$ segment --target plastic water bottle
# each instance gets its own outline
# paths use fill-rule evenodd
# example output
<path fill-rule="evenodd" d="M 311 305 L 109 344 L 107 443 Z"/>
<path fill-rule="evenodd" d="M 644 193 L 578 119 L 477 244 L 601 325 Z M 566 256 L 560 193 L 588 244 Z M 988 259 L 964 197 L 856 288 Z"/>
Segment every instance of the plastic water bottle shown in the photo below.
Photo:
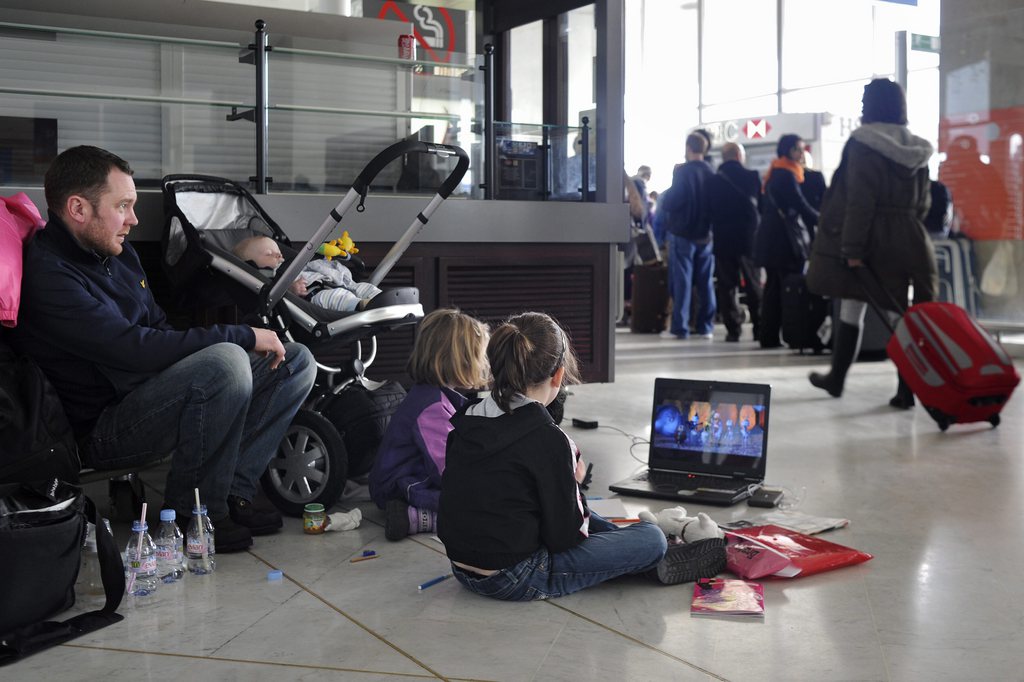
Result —
<path fill-rule="evenodd" d="M 165 509 L 160 511 L 160 520 L 155 539 L 157 563 L 157 574 L 163 582 L 170 583 L 181 579 L 184 575 L 184 557 L 183 536 L 175 521 L 177 513 L 172 509 Z"/>
<path fill-rule="evenodd" d="M 157 564 L 155 546 L 148 532 L 148 524 L 139 520 L 133 522 L 132 533 L 127 546 L 125 559 L 126 579 L 126 593 L 136 597 L 148 596 L 156 591 L 159 581 L 157 574 Z"/>
<path fill-rule="evenodd" d="M 191 574 L 201 575 L 212 573 L 215 569 L 215 551 L 214 528 L 208 516 L 206 505 L 198 505 L 193 511 L 193 515 L 188 526 L 186 537 L 186 549 L 188 560 L 188 569 Z"/>

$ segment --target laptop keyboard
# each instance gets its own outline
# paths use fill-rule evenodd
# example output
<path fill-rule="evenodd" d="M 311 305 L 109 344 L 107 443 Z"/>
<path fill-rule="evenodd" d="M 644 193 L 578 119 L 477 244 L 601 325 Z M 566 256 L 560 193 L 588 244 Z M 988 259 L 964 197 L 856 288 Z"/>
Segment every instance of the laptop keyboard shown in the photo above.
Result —
<path fill-rule="evenodd" d="M 638 481 L 647 481 L 658 486 L 673 486 L 679 490 L 694 490 L 698 489 L 732 491 L 748 485 L 743 482 L 739 482 L 719 477 L 663 472 L 649 470 L 637 476 Z"/>

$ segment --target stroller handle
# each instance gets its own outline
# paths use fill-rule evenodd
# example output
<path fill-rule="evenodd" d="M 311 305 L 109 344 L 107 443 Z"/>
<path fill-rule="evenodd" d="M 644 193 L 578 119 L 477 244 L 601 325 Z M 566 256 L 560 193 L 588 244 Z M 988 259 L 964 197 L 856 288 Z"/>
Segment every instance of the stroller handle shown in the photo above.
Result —
<path fill-rule="evenodd" d="M 371 182 L 385 166 L 395 159 L 407 154 L 415 153 L 424 154 L 432 154 L 442 157 L 457 156 L 458 160 L 455 167 L 448 176 L 441 184 L 437 192 L 443 199 L 447 199 L 450 194 L 458 186 L 469 167 L 469 156 L 462 148 L 451 145 L 429 143 L 413 140 L 402 140 L 384 149 L 367 164 L 354 182 L 352 187 L 360 196 L 365 197 Z"/>
<path fill-rule="evenodd" d="M 289 286 L 299 275 L 301 271 L 312 258 L 318 245 L 337 227 L 346 211 L 358 201 L 357 210 L 361 210 L 371 182 L 384 166 L 405 154 L 414 153 L 434 154 L 443 157 L 456 156 L 458 160 L 455 167 L 441 185 L 430 204 L 422 210 L 400 239 L 392 247 L 371 275 L 369 282 L 376 286 L 392 268 L 436 209 L 460 183 L 469 166 L 469 155 L 458 146 L 403 140 L 386 148 L 371 160 L 361 172 L 339 204 L 331 211 L 311 238 L 305 243 L 291 263 L 277 273 L 273 281 L 264 287 L 261 293 L 260 312 L 267 315 L 286 293 Z"/>

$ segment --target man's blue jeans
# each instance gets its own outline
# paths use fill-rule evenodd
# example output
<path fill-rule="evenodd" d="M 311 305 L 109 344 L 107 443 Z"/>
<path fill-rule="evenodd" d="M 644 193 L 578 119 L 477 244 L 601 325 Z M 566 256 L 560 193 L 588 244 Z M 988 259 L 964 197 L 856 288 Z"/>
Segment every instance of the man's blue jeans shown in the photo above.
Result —
<path fill-rule="evenodd" d="M 655 525 L 643 521 L 621 529 L 592 512 L 589 525 L 589 536 L 574 548 L 558 553 L 551 553 L 544 547 L 514 566 L 501 570 L 490 576 L 482 577 L 452 565 L 453 576 L 468 589 L 480 595 L 508 601 L 526 601 L 558 597 L 572 593 L 621 575 L 640 573 L 652 568 L 663 558 L 667 548 L 667 540 L 662 530 Z"/>
<path fill-rule="evenodd" d="M 714 260 L 712 243 L 700 244 L 672 234 L 671 243 L 669 281 L 670 289 L 673 299 L 673 305 L 669 331 L 680 338 L 686 338 L 689 334 L 689 325 L 691 309 L 692 286 L 696 286 L 699 299 L 699 309 L 696 314 L 695 325 L 697 334 L 708 334 L 713 332 L 716 309 L 716 301 L 713 284 L 714 268 Z"/>
<path fill-rule="evenodd" d="M 132 467 L 173 453 L 165 490 L 165 507 L 181 510 L 192 509 L 196 487 L 213 519 L 226 515 L 228 494 L 252 500 L 258 480 L 314 382 L 317 367 L 311 353 L 301 344 L 285 343 L 286 359 L 272 371 L 269 358 L 249 353 L 236 344 L 220 343 L 196 352 L 164 370 L 103 411 L 93 431 L 82 442 L 83 457 L 89 466 L 104 469 Z"/>

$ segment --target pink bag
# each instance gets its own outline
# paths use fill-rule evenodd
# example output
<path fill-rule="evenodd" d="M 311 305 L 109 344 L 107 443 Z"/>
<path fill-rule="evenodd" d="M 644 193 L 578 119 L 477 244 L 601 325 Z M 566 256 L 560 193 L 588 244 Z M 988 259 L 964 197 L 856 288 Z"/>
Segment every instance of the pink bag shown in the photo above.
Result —
<path fill-rule="evenodd" d="M 808 575 L 868 561 L 872 555 L 818 538 L 772 525 L 764 525 L 726 532 L 729 541 L 726 549 L 727 559 L 727 570 L 744 579 L 757 579 L 769 575 L 788 578 Z"/>
<path fill-rule="evenodd" d="M 16 326 L 21 294 L 22 263 L 23 245 L 35 232 L 45 224 L 38 209 L 24 192 L 20 192 L 10 197 L 0 197 L 0 324 L 9 327 Z"/>

